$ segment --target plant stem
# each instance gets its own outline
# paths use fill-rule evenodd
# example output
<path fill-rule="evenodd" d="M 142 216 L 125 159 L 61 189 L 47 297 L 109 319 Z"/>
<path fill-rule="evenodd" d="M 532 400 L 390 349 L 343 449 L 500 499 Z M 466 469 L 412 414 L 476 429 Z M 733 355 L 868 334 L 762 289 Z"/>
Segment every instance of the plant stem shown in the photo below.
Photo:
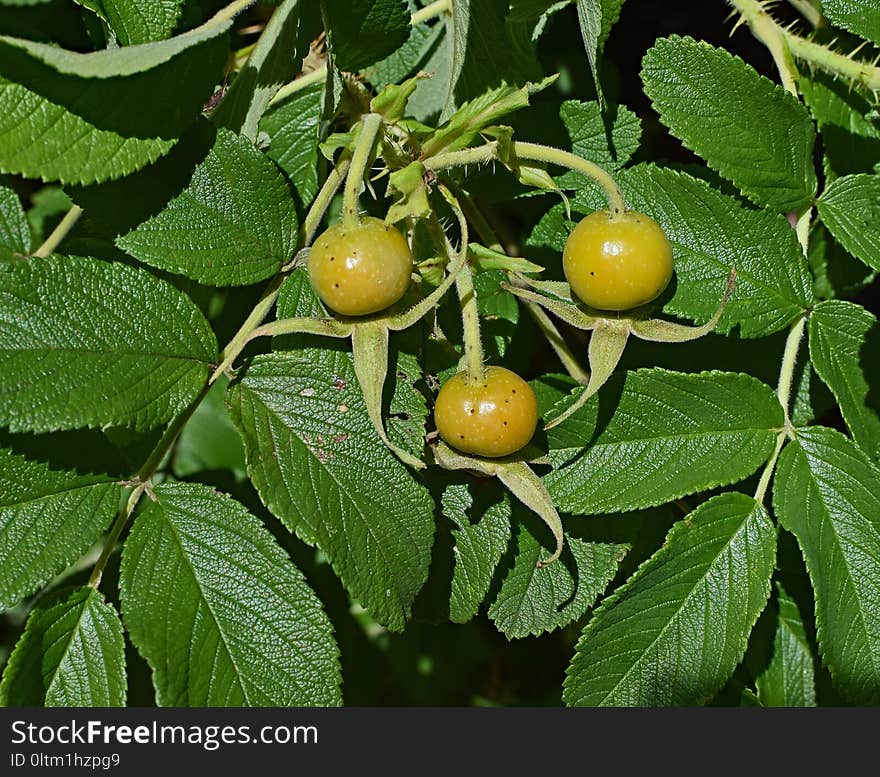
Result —
<path fill-rule="evenodd" d="M 778 457 L 781 451 L 786 438 L 785 432 L 780 432 L 777 436 L 773 454 L 765 466 L 755 493 L 754 498 L 758 503 L 763 503 L 773 474 Z"/>
<path fill-rule="evenodd" d="M 527 310 L 556 354 L 567 373 L 577 382 L 582 385 L 587 385 L 589 381 L 589 374 L 579 363 L 553 321 L 538 304 L 530 302 L 524 302 Z M 460 189 L 455 192 L 467 219 L 474 227 L 480 239 L 488 247 L 501 253 L 507 253 L 494 230 L 472 199 L 469 194 Z"/>
<path fill-rule="evenodd" d="M 118 542 L 120 537 L 145 489 L 145 484 L 139 484 L 130 493 L 125 507 L 117 517 L 103 546 L 101 554 L 96 562 L 89 579 L 88 584 L 92 588 L 97 589 L 101 581 L 104 569 Z"/>
<path fill-rule="evenodd" d="M 825 21 L 821 11 L 811 0 L 788 0 L 789 4 L 793 6 L 807 21 L 812 27 L 817 28 L 823 25 Z"/>
<path fill-rule="evenodd" d="M 236 0 L 219 11 L 206 23 L 209 24 L 234 18 L 237 15 L 255 2 L 255 0 Z"/>
<path fill-rule="evenodd" d="M 561 149 L 528 142 L 515 141 L 512 146 L 516 157 L 521 159 L 557 165 L 582 173 L 597 183 L 602 189 L 608 201 L 612 219 L 626 210 L 625 202 L 619 188 L 611 175 L 598 165 Z M 498 144 L 496 140 L 482 146 L 451 152 L 441 153 L 423 160 L 425 167 L 435 170 L 464 165 L 484 163 L 498 159 Z"/>
<path fill-rule="evenodd" d="M 350 156 L 345 153 L 340 157 L 335 166 L 331 171 L 318 193 L 303 222 L 300 237 L 300 245 L 309 246 L 329 206 L 339 187 L 345 179 L 351 162 Z"/>
<path fill-rule="evenodd" d="M 352 157 L 345 184 L 343 202 L 342 221 L 345 227 L 354 227 L 359 223 L 358 207 L 358 198 L 362 181 L 373 151 L 377 136 L 382 126 L 383 120 L 381 114 L 369 113 L 362 116 L 360 132 Z"/>
<path fill-rule="evenodd" d="M 269 101 L 269 106 L 273 105 L 285 99 L 293 94 L 317 83 L 321 83 L 326 78 L 327 70 L 327 65 L 324 63 L 314 70 L 297 78 L 281 87 Z"/>
<path fill-rule="evenodd" d="M 786 342 L 780 372 L 777 388 L 777 397 L 784 410 L 786 427 L 791 433 L 791 424 L 789 416 L 789 406 L 794 374 L 798 353 L 806 322 L 806 316 L 801 316 L 791 327 Z"/>
<path fill-rule="evenodd" d="M 411 18 L 411 25 L 414 26 L 430 19 L 436 16 L 440 16 L 451 11 L 451 0 L 437 0 L 425 6 L 414 13 Z"/>
<path fill-rule="evenodd" d="M 470 268 L 466 263 L 456 277 L 456 287 L 460 302 L 462 314 L 463 334 L 467 383 L 473 383 L 482 382 L 484 375 L 483 356 L 477 298 L 473 283 L 472 273 Z"/>
<path fill-rule="evenodd" d="M 767 13 L 759 0 L 727 0 L 748 24 L 754 34 L 770 51 L 779 70 L 785 89 L 796 95 L 797 71 L 792 58 L 799 59 L 835 75 L 842 76 L 873 91 L 880 91 L 880 67 L 858 61 L 802 37 L 783 28 Z"/>
<path fill-rule="evenodd" d="M 41 245 L 33 252 L 32 256 L 40 258 L 48 256 L 53 253 L 77 222 L 82 214 L 84 210 L 77 205 L 73 205 L 51 233 Z"/>

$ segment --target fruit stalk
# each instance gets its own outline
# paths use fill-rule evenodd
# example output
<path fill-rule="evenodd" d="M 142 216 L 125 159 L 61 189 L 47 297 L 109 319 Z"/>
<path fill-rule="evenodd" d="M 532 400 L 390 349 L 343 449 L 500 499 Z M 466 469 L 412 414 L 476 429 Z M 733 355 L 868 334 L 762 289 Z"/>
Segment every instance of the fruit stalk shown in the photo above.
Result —
<path fill-rule="evenodd" d="M 378 134 L 382 126 L 382 115 L 374 113 L 369 113 L 362 116 L 360 132 L 355 147 L 346 179 L 343 197 L 343 204 L 342 221 L 345 227 L 356 227 L 359 221 L 358 204 L 358 197 L 365 172 L 369 164 Z"/>

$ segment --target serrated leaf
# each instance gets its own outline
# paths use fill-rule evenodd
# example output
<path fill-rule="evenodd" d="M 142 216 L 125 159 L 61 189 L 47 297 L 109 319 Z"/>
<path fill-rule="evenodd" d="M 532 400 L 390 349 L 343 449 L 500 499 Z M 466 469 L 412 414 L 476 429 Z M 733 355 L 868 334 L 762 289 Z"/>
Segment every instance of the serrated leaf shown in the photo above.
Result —
<path fill-rule="evenodd" d="M 0 182 L 0 261 L 10 260 L 17 255 L 26 255 L 30 251 L 32 239 L 27 219 L 19 197 L 13 189 L 4 185 Z"/>
<path fill-rule="evenodd" d="M 410 31 L 410 15 L 406 0 L 322 0 L 326 20 L 336 65 L 340 70 L 355 71 L 360 70 L 392 53 L 406 42 Z"/>
<path fill-rule="evenodd" d="M 815 133 L 809 116 L 803 105 L 780 86 L 761 76 L 749 65 L 722 49 L 686 37 L 673 36 L 659 40 L 645 55 L 642 74 L 645 90 L 664 123 L 686 146 L 705 159 L 713 169 L 733 182 L 755 203 L 783 212 L 798 209 L 807 204 L 815 192 L 817 183 L 812 158 Z"/>
<path fill-rule="evenodd" d="M 618 19 L 624 0 L 577 0 L 577 8 L 582 38 L 593 78 L 600 105 L 604 105 L 604 97 L 599 75 L 599 65 L 605 41 L 614 23 Z"/>
<path fill-rule="evenodd" d="M 761 707 L 816 707 L 814 661 L 801 617 L 796 604 L 777 583 L 777 603 L 779 612 L 771 662 L 762 674 L 755 680 Z"/>
<path fill-rule="evenodd" d="M 123 616 L 133 643 L 152 667 L 158 703 L 163 706 L 332 706 L 341 704 L 338 653 L 331 624 L 306 581 L 262 524 L 238 503 L 204 485 L 169 482 L 155 488 L 156 502 L 149 503 L 138 515 L 123 549 L 120 586 Z"/>
<path fill-rule="evenodd" d="M 455 543 L 453 550 L 455 560 L 450 599 L 450 619 L 456 623 L 465 623 L 475 616 L 489 589 L 497 565 L 507 547 L 511 534 L 511 508 L 507 494 L 499 489 L 486 489 L 483 484 L 472 489 L 462 484 L 453 484 L 445 489 L 442 499 L 443 514 L 457 527 L 451 530 Z"/>
<path fill-rule="evenodd" d="M 318 84 L 294 94 L 289 98 L 271 107 L 260 120 L 260 130 L 269 136 L 269 146 L 266 153 L 285 173 L 303 208 L 311 202 L 318 191 L 317 150 L 319 137 L 324 85 Z"/>
<path fill-rule="evenodd" d="M 797 430 L 797 438 L 786 446 L 778 461 L 774 483 L 774 508 L 783 526 L 796 536 L 803 552 L 815 595 L 819 648 L 837 686 L 848 697 L 860 704 L 880 704 L 880 529 L 880 473 L 864 453 L 839 432 L 821 426 Z"/>
<path fill-rule="evenodd" d="M 843 79 L 835 79 L 831 75 L 816 71 L 807 77 L 801 72 L 797 86 L 818 124 L 821 133 L 827 181 L 839 176 L 871 170 L 875 165 L 880 164 L 880 127 L 868 118 L 872 105 L 868 92 Z"/>
<path fill-rule="evenodd" d="M 569 135 L 572 152 L 577 156 L 591 161 L 607 169 L 616 169 L 622 167 L 638 149 L 641 137 L 641 122 L 637 115 L 624 106 L 618 106 L 613 117 L 609 117 L 610 129 L 610 145 L 599 103 L 567 100 L 560 106 L 560 117 Z M 568 171 L 554 179 L 560 188 L 579 190 L 593 183 L 584 176 L 574 171 Z"/>
<path fill-rule="evenodd" d="M 880 46 L 880 9 L 873 0 L 822 0 L 822 12 L 833 25 L 841 27 Z"/>
<path fill-rule="evenodd" d="M 875 270 L 880 270 L 880 175 L 858 174 L 841 177 L 831 182 L 818 200 L 818 209 L 820 217 L 831 233 L 847 251 Z"/>
<path fill-rule="evenodd" d="M 93 11 L 108 24 L 120 44 L 126 46 L 162 40 L 170 36 L 176 26 L 184 5 L 184 0 L 76 0 L 86 7 Z"/>
<path fill-rule="evenodd" d="M 505 21 L 509 8 L 507 0 L 455 0 L 451 6 L 452 18 L 447 31 L 452 39 L 452 61 L 448 94 L 442 117 L 449 118 L 456 108 L 503 84 L 518 85 L 540 78 L 542 72 L 534 56 L 510 56 L 515 46 Z"/>
<path fill-rule="evenodd" d="M 809 319 L 810 358 L 815 371 L 832 391 L 838 401 L 845 420 L 855 440 L 870 457 L 880 455 L 880 419 L 876 410 L 868 405 L 870 388 L 864 371 L 876 358 L 866 346 L 866 338 L 870 335 L 874 346 L 878 337 L 877 320 L 869 311 L 854 303 L 832 299 L 817 305 Z"/>
<path fill-rule="evenodd" d="M 421 69 L 431 72 L 430 67 L 422 67 L 435 51 L 440 40 L 445 34 L 445 25 L 441 23 L 431 25 L 421 23 L 412 25 L 406 42 L 382 59 L 372 64 L 365 70 L 364 75 L 377 90 L 389 84 L 398 84 Z M 410 11 L 415 11 L 417 7 L 411 0 L 408 4 Z M 441 87 L 445 96 L 446 83 L 441 83 Z"/>
<path fill-rule="evenodd" d="M 715 372 L 687 374 L 658 369 L 645 369 L 627 373 L 622 388 L 609 383 L 571 418 L 549 432 L 550 457 L 556 468 L 543 478 L 559 510 L 585 515 L 629 510 L 662 504 L 683 496 L 741 480 L 756 470 L 772 453 L 776 432 L 783 424 L 783 411 L 771 388 L 746 374 Z"/>
<path fill-rule="evenodd" d="M 116 511 L 119 489 L 109 476 L 83 476 L 75 472 L 51 469 L 48 465 L 25 458 L 5 449 L 0 449 L 0 612 L 31 594 L 87 551 L 108 527 Z"/>
<path fill-rule="evenodd" d="M 414 599 L 426 579 L 434 528 L 432 500 L 425 488 L 416 482 L 408 469 L 383 445 L 368 417 L 349 354 L 337 351 L 312 349 L 255 358 L 241 382 L 232 387 L 230 400 L 233 417 L 245 442 L 249 474 L 267 507 L 304 541 L 322 549 L 345 585 L 376 619 L 395 631 L 402 629 Z"/>
<path fill-rule="evenodd" d="M 202 388 L 218 355 L 214 333 L 195 304 L 170 284 L 145 271 L 120 264 L 110 264 L 93 259 L 57 256 L 0 265 L 0 424 L 14 431 L 38 432 L 85 427 L 126 426 L 140 432 L 161 425 L 186 406 Z"/>
<path fill-rule="evenodd" d="M 291 80 L 299 70 L 303 58 L 307 52 L 312 29 L 308 12 L 302 0 L 284 0 L 274 11 L 244 65 L 212 116 L 214 122 L 244 136 L 253 142 L 257 138 L 259 122 L 271 100 L 281 86 Z"/>
<path fill-rule="evenodd" d="M 627 546 L 621 545 L 587 542 L 566 533 L 565 550 L 555 563 L 538 568 L 537 561 L 553 549 L 555 542 L 547 529 L 537 524 L 531 525 L 522 523 L 518 526 L 516 556 L 513 565 L 502 583 L 497 596 L 489 609 L 488 614 L 498 629 L 510 639 L 525 637 L 553 631 L 566 625 L 580 617 L 593 605 L 617 572 L 618 565 L 627 551 Z"/>
<path fill-rule="evenodd" d="M 583 631 L 564 684 L 563 701 L 570 706 L 679 706 L 705 703 L 724 684 L 744 654 L 749 634 L 768 598 L 776 551 L 776 530 L 765 509 L 753 499 L 740 493 L 727 493 L 708 500 L 672 528 L 662 548 L 646 561 L 626 583 L 605 599 Z"/>
<path fill-rule="evenodd" d="M 618 173 L 616 178 L 630 207 L 647 214 L 659 222 L 672 244 L 675 273 L 675 293 L 663 306 L 663 311 L 701 323 L 711 318 L 724 291 L 731 266 L 737 269 L 736 289 L 717 326 L 717 332 L 727 333 L 737 324 L 743 337 L 762 337 L 785 328 L 813 304 L 812 282 L 807 264 L 794 232 L 785 218 L 768 212 L 745 208 L 734 199 L 713 189 L 707 184 L 684 173 L 648 165 L 641 165 Z M 561 251 L 570 228 L 565 224 L 560 206 L 555 206 L 535 229 L 529 242 L 547 244 Z M 576 211 L 587 213 L 607 206 L 598 190 L 594 187 L 581 191 L 571 204 Z"/>
<path fill-rule="evenodd" d="M 87 53 L 69 51 L 49 45 L 0 35 L 0 171 L 71 183 L 89 183 L 122 177 L 167 153 L 189 124 L 198 116 L 227 60 L 229 20 L 210 21 L 198 28 L 164 41 Z"/>
<path fill-rule="evenodd" d="M 294 253 L 297 225 L 295 205 L 285 180 L 272 161 L 256 149 L 248 139 L 223 128 L 214 129 L 205 121 L 192 131 L 174 152 L 155 166 L 127 178 L 73 194 L 78 201 L 101 217 L 116 234 L 115 244 L 138 260 L 209 285 L 222 286 L 251 284 L 274 275 Z"/>
<path fill-rule="evenodd" d="M 25 631 L 9 659 L 0 688 L 0 705 L 19 707 L 120 707 L 126 704 L 125 648 L 122 625 L 114 608 L 93 588 L 85 587 L 76 591 L 66 599 L 49 607 L 37 607 L 29 616 Z"/>
<path fill-rule="evenodd" d="M 830 234 L 824 224 L 817 222 L 810 233 L 808 253 L 808 260 L 814 279 L 815 296 L 820 299 L 850 298 L 856 295 L 876 278 L 876 272 L 844 250 Z"/>

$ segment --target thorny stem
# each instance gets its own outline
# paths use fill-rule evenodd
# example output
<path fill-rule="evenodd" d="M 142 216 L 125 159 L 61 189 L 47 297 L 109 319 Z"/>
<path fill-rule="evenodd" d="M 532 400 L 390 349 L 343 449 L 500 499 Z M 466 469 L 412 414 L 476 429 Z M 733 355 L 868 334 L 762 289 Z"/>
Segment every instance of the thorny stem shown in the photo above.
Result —
<path fill-rule="evenodd" d="M 359 220 L 358 209 L 358 197 L 366 169 L 369 164 L 377 136 L 382 126 L 383 120 L 381 114 L 369 113 L 362 116 L 360 133 L 351 160 L 351 164 L 346 177 L 343 200 L 342 222 L 347 227 L 353 227 L 357 225 Z"/>
<path fill-rule="evenodd" d="M 514 155 L 520 159 L 558 165 L 582 173 L 597 183 L 603 190 L 613 217 L 622 213 L 626 210 L 625 202 L 619 188 L 611 175 L 598 165 L 561 149 L 528 142 L 514 141 L 513 146 Z M 484 163 L 498 159 L 498 144 L 496 140 L 482 146 L 451 152 L 441 153 L 423 160 L 425 167 L 436 171 L 445 168 Z"/>
<path fill-rule="evenodd" d="M 779 69 L 784 85 L 788 91 L 796 94 L 795 82 L 798 74 L 791 58 L 799 59 L 835 75 L 840 75 L 852 81 L 857 82 L 874 91 L 880 91 L 880 68 L 865 62 L 860 62 L 782 28 L 764 9 L 765 5 L 758 0 L 727 0 L 748 24 L 754 34 L 770 51 Z"/>
<path fill-rule="evenodd" d="M 812 27 L 817 28 L 823 25 L 825 21 L 821 11 L 812 0 L 788 0 L 789 4 L 793 6 L 807 21 Z"/>
<path fill-rule="evenodd" d="M 55 228 L 42 244 L 33 252 L 32 256 L 40 258 L 46 257 L 53 253 L 77 222 L 84 211 L 78 205 L 73 205 Z"/>

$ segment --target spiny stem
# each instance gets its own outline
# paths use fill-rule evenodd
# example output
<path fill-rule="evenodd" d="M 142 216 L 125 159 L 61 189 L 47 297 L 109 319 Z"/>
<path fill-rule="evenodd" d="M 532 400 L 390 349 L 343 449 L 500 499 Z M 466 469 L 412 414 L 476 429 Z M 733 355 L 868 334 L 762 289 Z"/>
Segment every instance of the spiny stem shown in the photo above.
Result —
<path fill-rule="evenodd" d="M 777 388 L 777 395 L 780 403 L 784 409 L 786 428 L 791 434 L 791 423 L 789 415 L 789 406 L 794 375 L 800 343 L 805 329 L 806 317 L 802 315 L 791 327 L 786 341 Z"/>
<path fill-rule="evenodd" d="M 382 126 L 382 115 L 374 113 L 368 113 L 362 117 L 360 131 L 352 157 L 345 184 L 343 202 L 342 222 L 347 227 L 354 227 L 359 223 L 358 207 L 358 198 L 361 184 L 373 150 L 377 136 Z"/>
<path fill-rule="evenodd" d="M 765 6 L 760 0 L 727 0 L 749 25 L 753 33 L 770 51 L 776 63 L 786 89 L 796 95 L 795 82 L 798 75 L 792 57 L 801 60 L 835 75 L 840 75 L 873 91 L 880 91 L 880 67 L 858 61 L 802 37 L 785 29 L 764 10 Z"/>
<path fill-rule="evenodd" d="M 411 19 L 411 25 L 415 26 L 436 16 L 442 15 L 451 11 L 451 4 L 452 0 L 435 0 L 435 1 L 413 13 Z"/>
<path fill-rule="evenodd" d="M 40 258 L 46 257 L 53 253 L 77 222 L 84 211 L 78 205 L 73 205 L 51 233 L 41 245 L 33 252 L 32 256 Z"/>
<path fill-rule="evenodd" d="M 513 148 L 515 156 L 520 159 L 558 165 L 582 173 L 597 183 L 602 189 L 608 201 L 612 219 L 626 210 L 625 202 L 619 188 L 611 175 L 598 165 L 561 149 L 528 142 L 514 141 Z M 451 152 L 441 153 L 423 160 L 425 167 L 436 171 L 445 168 L 484 163 L 498 159 L 498 144 L 496 140 L 482 146 Z"/>
<path fill-rule="evenodd" d="M 825 21 L 821 11 L 812 0 L 788 0 L 789 4 L 793 6 L 807 21 L 812 27 L 817 28 L 823 25 Z"/>

